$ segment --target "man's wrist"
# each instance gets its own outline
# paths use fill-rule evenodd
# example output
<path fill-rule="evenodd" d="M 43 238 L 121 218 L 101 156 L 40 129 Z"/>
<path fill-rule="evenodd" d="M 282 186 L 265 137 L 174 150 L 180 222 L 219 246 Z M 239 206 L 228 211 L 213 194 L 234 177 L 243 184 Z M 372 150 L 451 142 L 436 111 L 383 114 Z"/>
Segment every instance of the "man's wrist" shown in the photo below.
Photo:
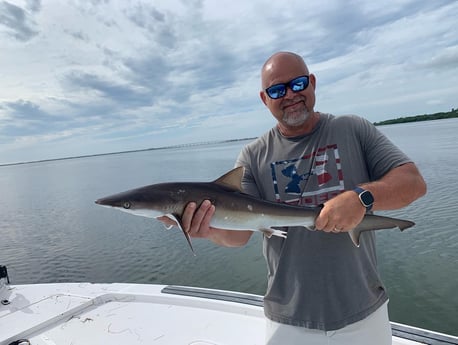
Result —
<path fill-rule="evenodd" d="M 352 190 L 356 193 L 361 203 L 366 210 L 366 211 L 370 211 L 372 208 L 375 200 L 371 192 L 360 187 L 356 187 L 356 188 Z"/>

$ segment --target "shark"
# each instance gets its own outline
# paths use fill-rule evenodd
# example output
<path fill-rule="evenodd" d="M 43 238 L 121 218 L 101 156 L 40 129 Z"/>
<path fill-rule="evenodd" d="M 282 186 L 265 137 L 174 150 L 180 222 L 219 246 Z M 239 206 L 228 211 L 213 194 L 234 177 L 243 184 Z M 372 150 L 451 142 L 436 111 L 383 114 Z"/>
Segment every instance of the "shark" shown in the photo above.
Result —
<path fill-rule="evenodd" d="M 242 192 L 241 183 L 244 171 L 244 167 L 236 167 L 212 182 L 173 182 L 159 183 L 145 186 L 97 199 L 95 203 L 99 205 L 114 208 L 134 215 L 152 218 L 165 216 L 174 221 L 184 234 L 192 252 L 194 251 L 190 237 L 182 223 L 182 216 L 186 205 L 190 202 L 201 203 L 205 200 L 210 200 L 215 207 L 215 212 L 210 223 L 212 227 L 238 231 L 259 231 L 268 237 L 275 236 L 287 238 L 287 227 L 301 227 L 305 230 L 315 231 L 314 222 L 322 207 L 307 207 L 297 206 L 264 200 Z M 349 238 L 356 247 L 360 247 L 360 236 L 362 232 L 367 231 L 398 228 L 402 231 L 415 225 L 412 221 L 371 214 L 366 214 L 361 222 L 353 229 L 348 232 Z"/>

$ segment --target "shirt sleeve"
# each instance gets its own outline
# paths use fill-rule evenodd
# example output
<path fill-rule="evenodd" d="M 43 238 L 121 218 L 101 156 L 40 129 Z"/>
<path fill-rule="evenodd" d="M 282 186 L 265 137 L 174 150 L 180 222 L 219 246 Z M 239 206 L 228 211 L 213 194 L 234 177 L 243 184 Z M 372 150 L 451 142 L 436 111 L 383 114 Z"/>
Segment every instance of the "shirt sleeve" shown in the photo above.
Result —
<path fill-rule="evenodd" d="M 373 181 L 381 178 L 392 169 L 407 163 L 412 162 L 412 160 L 404 153 L 390 140 L 382 133 L 370 122 L 362 117 L 358 119 L 358 133 L 366 160 L 367 167 L 370 174 L 370 179 Z"/>
<path fill-rule="evenodd" d="M 249 149 L 246 145 L 241 151 L 235 163 L 235 167 L 244 166 L 244 173 L 241 184 L 243 192 L 256 197 L 260 198 L 260 193 L 257 185 L 254 178 L 251 167 L 252 166 L 252 162 L 250 153 Z"/>

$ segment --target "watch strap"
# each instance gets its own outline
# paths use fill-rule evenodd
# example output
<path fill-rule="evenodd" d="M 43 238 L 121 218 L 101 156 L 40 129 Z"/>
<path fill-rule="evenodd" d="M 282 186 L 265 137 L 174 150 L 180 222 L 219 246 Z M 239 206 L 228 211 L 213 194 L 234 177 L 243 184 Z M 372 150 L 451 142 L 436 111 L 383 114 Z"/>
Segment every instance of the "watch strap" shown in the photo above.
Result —
<path fill-rule="evenodd" d="M 371 210 L 373 206 L 374 200 L 373 196 L 371 192 L 360 187 L 356 187 L 353 191 L 357 194 L 359 199 L 360 199 L 361 204 L 366 208 L 366 212 Z"/>

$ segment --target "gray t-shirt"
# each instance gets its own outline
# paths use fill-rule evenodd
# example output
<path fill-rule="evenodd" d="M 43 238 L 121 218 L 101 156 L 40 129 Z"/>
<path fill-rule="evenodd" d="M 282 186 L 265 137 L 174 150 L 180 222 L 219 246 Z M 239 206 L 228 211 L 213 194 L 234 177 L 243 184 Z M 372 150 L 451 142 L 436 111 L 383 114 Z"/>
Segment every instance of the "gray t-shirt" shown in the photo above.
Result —
<path fill-rule="evenodd" d="M 264 310 L 267 317 L 277 322 L 314 329 L 334 330 L 363 319 L 380 307 L 388 298 L 378 272 L 375 248 L 375 237 L 372 231 L 361 234 L 361 244 L 359 248 L 355 247 L 346 233 L 326 233 L 322 231 L 310 231 L 303 228 L 289 228 L 287 239 L 276 237 L 264 237 L 263 250 L 268 270 L 268 285 L 264 301 Z M 263 199 L 296 205 L 316 206 L 347 190 L 351 190 L 359 184 L 379 179 L 391 169 L 411 161 L 368 121 L 356 116 L 336 116 L 320 113 L 320 120 L 312 133 L 294 138 L 284 138 L 276 127 L 245 147 L 239 155 L 236 165 L 246 167 L 242 186 L 245 192 Z"/>

